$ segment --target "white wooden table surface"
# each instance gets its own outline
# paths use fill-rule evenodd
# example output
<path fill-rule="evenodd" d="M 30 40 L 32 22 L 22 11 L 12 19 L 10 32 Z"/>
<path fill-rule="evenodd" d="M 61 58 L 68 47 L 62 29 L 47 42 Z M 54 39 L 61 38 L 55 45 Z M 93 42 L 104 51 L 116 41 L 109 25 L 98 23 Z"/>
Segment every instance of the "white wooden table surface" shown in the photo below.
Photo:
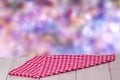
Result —
<path fill-rule="evenodd" d="M 108 63 L 92 67 L 79 70 L 65 73 L 60 74 L 52 76 L 42 78 L 38 79 L 27 78 L 23 77 L 10 76 L 9 77 L 8 72 L 14 68 L 16 68 L 21 65 L 27 60 L 31 59 L 30 57 L 26 57 L 12 58 L 0 58 L 0 80 L 120 80 L 120 55 L 116 55 L 116 60 L 110 63 Z"/>

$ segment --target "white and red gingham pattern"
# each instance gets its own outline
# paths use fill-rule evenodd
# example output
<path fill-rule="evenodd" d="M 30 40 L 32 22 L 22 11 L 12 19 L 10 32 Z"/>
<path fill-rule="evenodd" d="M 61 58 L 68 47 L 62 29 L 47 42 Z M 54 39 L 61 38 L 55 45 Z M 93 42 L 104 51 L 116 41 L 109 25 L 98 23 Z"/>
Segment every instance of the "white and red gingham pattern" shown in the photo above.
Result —
<path fill-rule="evenodd" d="M 9 72 L 10 75 L 20 76 L 27 77 L 35 78 L 39 78 L 43 77 L 57 74 L 70 71 L 80 69 L 87 68 L 92 66 L 99 65 L 104 63 L 113 61 L 115 59 L 115 55 L 55 55 L 49 56 L 45 55 L 43 56 L 39 56 L 35 57 L 32 59 L 26 62 L 21 66 L 20 67 Z"/>

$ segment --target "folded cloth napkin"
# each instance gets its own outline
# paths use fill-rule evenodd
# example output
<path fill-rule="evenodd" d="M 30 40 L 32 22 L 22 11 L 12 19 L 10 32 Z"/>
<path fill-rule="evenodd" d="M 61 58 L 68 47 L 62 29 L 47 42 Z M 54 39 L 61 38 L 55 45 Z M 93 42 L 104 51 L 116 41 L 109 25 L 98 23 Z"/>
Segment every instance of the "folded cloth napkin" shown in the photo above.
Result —
<path fill-rule="evenodd" d="M 37 56 L 28 61 L 27 61 L 21 66 L 9 72 L 9 75 L 20 76 L 34 78 L 39 78 L 43 77 L 57 74 L 61 73 L 75 70 L 80 69 L 87 68 L 92 66 L 99 65 L 105 63 L 110 62 L 114 60 L 115 60 L 115 55 L 50 55 L 52 56 L 48 55 L 45 55 L 41 56 Z"/>

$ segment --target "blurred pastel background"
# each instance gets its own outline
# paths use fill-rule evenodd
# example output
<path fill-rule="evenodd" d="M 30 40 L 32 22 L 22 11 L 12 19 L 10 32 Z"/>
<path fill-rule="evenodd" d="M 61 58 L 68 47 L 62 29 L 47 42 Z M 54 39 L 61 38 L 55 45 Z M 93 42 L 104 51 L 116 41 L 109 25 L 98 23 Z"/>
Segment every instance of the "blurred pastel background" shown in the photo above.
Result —
<path fill-rule="evenodd" d="M 97 54 L 110 54 L 115 53 L 113 54 L 119 53 L 120 49 L 120 0 L 0 0 L 0 57 L 7 57 L 28 56 L 33 56 L 45 54 Z"/>

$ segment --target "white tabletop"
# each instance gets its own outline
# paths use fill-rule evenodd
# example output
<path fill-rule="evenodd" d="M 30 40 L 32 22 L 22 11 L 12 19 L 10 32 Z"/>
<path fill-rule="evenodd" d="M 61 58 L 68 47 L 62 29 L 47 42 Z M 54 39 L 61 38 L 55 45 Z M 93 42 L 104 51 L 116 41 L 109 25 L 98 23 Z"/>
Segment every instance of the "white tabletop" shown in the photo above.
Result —
<path fill-rule="evenodd" d="M 8 72 L 11 70 L 18 67 L 24 63 L 25 61 L 31 59 L 31 57 L 26 57 L 10 58 L 0 58 L 0 80 L 120 80 L 120 55 L 116 55 L 116 57 L 115 61 L 108 63 L 92 67 L 79 70 L 75 71 L 74 71 L 63 73 L 56 75 L 51 76 L 38 79 L 27 78 L 23 77 L 10 76 L 9 77 Z"/>

